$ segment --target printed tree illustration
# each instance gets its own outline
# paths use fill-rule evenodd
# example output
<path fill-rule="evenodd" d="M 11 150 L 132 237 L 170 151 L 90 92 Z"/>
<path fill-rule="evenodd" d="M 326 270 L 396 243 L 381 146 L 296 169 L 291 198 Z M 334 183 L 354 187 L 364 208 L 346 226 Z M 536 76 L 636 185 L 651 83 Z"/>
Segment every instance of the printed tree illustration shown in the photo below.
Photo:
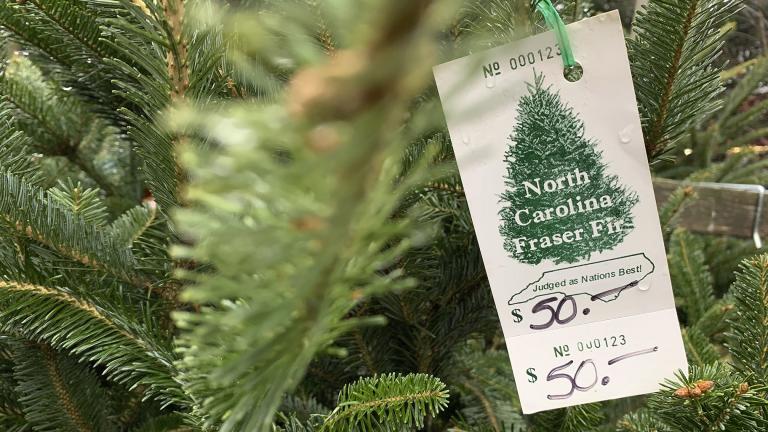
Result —
<path fill-rule="evenodd" d="M 621 243 L 634 226 L 631 210 L 638 200 L 636 193 L 620 184 L 617 177 L 606 173 L 606 166 L 594 140 L 585 137 L 584 125 L 573 110 L 561 100 L 559 94 L 544 86 L 544 75 L 534 73 L 534 84 L 528 84 L 528 93 L 521 98 L 518 108 L 518 115 L 505 156 L 507 171 L 505 178 L 506 190 L 501 196 L 502 203 L 500 232 L 504 239 L 504 246 L 512 258 L 528 264 L 537 264 L 546 259 L 559 263 L 573 263 L 587 258 L 593 253 L 612 249 Z M 583 229 L 577 240 L 575 235 L 566 236 L 570 241 L 563 240 L 563 233 Z M 595 236 L 592 227 L 593 220 L 600 224 L 599 235 Z M 609 233 L 608 226 L 621 226 L 616 232 Z M 556 234 L 561 235 L 559 240 L 553 239 Z"/>

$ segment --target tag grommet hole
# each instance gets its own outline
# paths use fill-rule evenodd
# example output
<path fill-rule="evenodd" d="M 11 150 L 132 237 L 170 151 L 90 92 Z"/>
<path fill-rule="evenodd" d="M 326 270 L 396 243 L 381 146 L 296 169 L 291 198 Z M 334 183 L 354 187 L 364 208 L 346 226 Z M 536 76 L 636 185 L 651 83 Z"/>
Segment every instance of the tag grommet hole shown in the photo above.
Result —
<path fill-rule="evenodd" d="M 583 74 L 583 68 L 580 63 L 576 62 L 573 66 L 567 67 L 563 69 L 563 75 L 566 80 L 570 82 L 574 82 L 578 81 L 582 78 Z"/>

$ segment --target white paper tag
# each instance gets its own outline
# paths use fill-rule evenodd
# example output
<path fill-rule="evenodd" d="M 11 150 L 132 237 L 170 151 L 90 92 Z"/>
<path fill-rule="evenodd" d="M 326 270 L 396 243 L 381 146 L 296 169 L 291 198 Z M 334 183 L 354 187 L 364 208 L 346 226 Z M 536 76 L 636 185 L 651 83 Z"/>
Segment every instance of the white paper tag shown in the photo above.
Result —
<path fill-rule="evenodd" d="M 619 14 L 614 11 L 567 26 L 568 35 L 585 75 L 577 82 L 565 81 L 559 49 L 552 31 L 437 66 L 434 71 L 470 210 L 506 340 L 524 414 L 562 407 L 652 392 L 677 370 L 688 368 L 678 324 L 663 242 Z"/>

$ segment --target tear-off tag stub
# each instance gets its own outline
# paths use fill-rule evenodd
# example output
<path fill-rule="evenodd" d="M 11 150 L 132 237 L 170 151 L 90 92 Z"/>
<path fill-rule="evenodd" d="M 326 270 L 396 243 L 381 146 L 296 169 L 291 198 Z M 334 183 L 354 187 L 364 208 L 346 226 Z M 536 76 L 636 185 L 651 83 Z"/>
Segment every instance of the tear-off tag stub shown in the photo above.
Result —
<path fill-rule="evenodd" d="M 674 304 L 670 278 L 621 24 L 616 11 L 566 26 L 576 57 L 584 71 L 582 79 L 571 83 L 564 78 L 560 51 L 552 31 L 437 66 L 434 70 L 464 188 L 508 348 L 523 411 L 528 413 L 652 392 L 678 369 L 688 369 Z"/>

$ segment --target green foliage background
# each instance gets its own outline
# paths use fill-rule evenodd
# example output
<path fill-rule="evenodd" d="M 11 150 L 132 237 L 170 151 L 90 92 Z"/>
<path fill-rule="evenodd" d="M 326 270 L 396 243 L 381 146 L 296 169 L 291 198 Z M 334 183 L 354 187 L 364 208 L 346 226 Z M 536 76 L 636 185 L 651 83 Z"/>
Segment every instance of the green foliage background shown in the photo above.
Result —
<path fill-rule="evenodd" d="M 10 431 L 406 431 L 691 431 L 765 431 L 765 313 L 768 260 L 745 241 L 697 236 L 675 227 L 676 215 L 696 198 L 683 186 L 659 212 L 667 238 L 672 276 L 691 368 L 655 395 L 522 416 L 507 355 L 496 315 L 430 72 L 432 65 L 544 29 L 526 0 L 4 0 L 0 4 L 2 62 L 0 83 L 0 429 Z M 765 184 L 765 101 L 759 92 L 768 72 L 759 41 L 743 34 L 765 25 L 733 0 L 651 0 L 645 13 L 625 15 L 631 60 L 648 152 L 656 175 L 683 180 Z M 573 21 L 606 8 L 601 2 L 568 1 L 560 4 L 563 17 Z M 697 396 L 690 393 L 701 381 L 715 384 Z"/>

